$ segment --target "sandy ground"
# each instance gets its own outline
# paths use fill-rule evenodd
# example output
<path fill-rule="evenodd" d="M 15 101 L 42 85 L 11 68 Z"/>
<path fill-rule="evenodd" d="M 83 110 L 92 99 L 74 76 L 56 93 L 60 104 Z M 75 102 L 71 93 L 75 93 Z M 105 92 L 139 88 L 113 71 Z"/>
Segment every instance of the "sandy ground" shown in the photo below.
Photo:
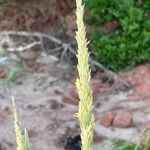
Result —
<path fill-rule="evenodd" d="M 15 138 L 13 126 L 13 115 L 11 103 L 11 94 L 15 97 L 20 120 L 22 127 L 28 128 L 31 144 L 31 148 L 34 150 L 63 150 L 68 137 L 79 133 L 77 121 L 74 115 L 77 110 L 77 106 L 67 103 L 63 102 L 62 99 L 63 93 L 66 93 L 67 88 L 73 86 L 70 79 L 65 77 L 64 72 L 66 75 L 71 73 L 62 70 L 59 65 L 56 63 L 50 66 L 42 66 L 37 69 L 39 70 L 30 70 L 30 72 L 22 71 L 20 75 L 13 81 L 10 88 L 5 88 L 3 79 L 0 80 L 0 138 L 1 150 L 15 150 Z M 99 120 L 101 114 L 110 110 L 124 108 L 137 109 L 142 106 L 147 105 L 143 102 L 135 101 L 128 101 L 127 93 L 123 92 L 119 92 L 117 93 L 110 93 L 105 96 L 98 95 L 95 105 L 94 112 L 96 117 L 95 136 L 95 141 L 100 142 L 102 137 L 129 139 L 133 141 L 138 141 L 139 130 L 138 126 L 132 126 L 129 128 L 124 129 L 118 128 L 109 127 L 107 128 L 100 125 Z M 134 121 L 138 123 L 147 122 L 150 120 L 150 116 L 145 114 L 140 110 L 134 112 Z M 149 109 L 147 106 L 147 110 Z M 143 119 L 143 115 L 145 116 Z"/>
<path fill-rule="evenodd" d="M 76 111 L 76 106 L 70 105 L 62 102 L 60 93 L 64 92 L 66 87 L 70 84 L 67 80 L 63 80 L 60 76 L 61 76 L 61 71 L 54 73 L 52 67 L 43 72 L 21 73 L 22 75 L 18 76 L 12 84 L 10 89 L 4 87 L 2 79 L 0 82 L 0 135 L 2 150 L 7 150 L 11 149 L 11 150 L 15 149 L 15 138 L 13 128 L 13 118 L 12 113 L 11 102 L 10 98 L 12 94 L 15 98 L 17 107 L 19 114 L 20 120 L 22 127 L 26 127 L 28 129 L 31 142 L 31 148 L 35 150 L 52 150 L 50 149 L 56 150 L 63 149 L 63 148 L 68 135 L 76 132 L 77 128 L 76 118 L 73 116 Z M 53 72 L 53 75 L 52 76 L 50 72 Z"/>

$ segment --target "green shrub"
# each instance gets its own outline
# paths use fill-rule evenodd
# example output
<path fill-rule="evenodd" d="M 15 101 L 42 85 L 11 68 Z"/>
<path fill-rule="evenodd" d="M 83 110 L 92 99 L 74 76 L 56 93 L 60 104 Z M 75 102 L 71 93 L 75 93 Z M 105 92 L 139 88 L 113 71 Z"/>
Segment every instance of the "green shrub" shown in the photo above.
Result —
<path fill-rule="evenodd" d="M 92 36 L 93 43 L 92 46 L 93 52 L 98 60 L 108 68 L 113 70 L 118 71 L 124 68 L 129 65 L 135 65 L 139 63 L 143 63 L 150 60 L 150 21 L 149 16 L 150 4 L 149 0 L 142 1 L 136 0 L 85 0 L 86 6 L 90 13 L 90 18 L 88 18 L 88 23 L 92 24 L 94 29 Z M 102 25 L 107 22 L 116 21 L 119 27 L 116 30 L 106 34 L 106 33 L 102 32 Z"/>

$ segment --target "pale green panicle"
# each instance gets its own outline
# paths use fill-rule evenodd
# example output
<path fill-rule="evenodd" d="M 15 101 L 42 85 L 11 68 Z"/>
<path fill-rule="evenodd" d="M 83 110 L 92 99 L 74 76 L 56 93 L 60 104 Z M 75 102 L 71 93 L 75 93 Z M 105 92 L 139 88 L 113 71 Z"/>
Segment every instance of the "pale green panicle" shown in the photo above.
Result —
<path fill-rule="evenodd" d="M 77 21 L 76 19 L 77 26 L 76 39 L 77 40 L 78 48 L 77 55 L 78 63 L 77 67 L 79 76 L 77 80 L 76 81 L 76 87 L 78 91 L 80 101 L 79 102 L 79 106 L 77 116 L 79 121 L 81 132 L 81 138 L 82 150 L 91 150 L 91 147 L 93 139 L 94 118 L 94 117 L 92 113 L 93 105 L 92 91 L 90 87 L 90 80 L 91 76 L 90 75 L 90 71 L 88 62 L 89 58 L 88 48 L 87 47 L 88 43 L 86 37 L 86 33 L 83 19 L 84 15 L 84 5 L 82 4 L 82 0 L 76 0 L 77 9 L 76 10 Z"/>
<path fill-rule="evenodd" d="M 14 125 L 16 138 L 17 148 L 17 150 L 30 150 L 30 146 L 29 141 L 28 134 L 26 129 L 25 128 L 23 134 L 21 131 L 20 124 L 18 119 L 17 110 L 16 110 L 14 97 L 12 97 L 12 103 L 14 115 Z"/>

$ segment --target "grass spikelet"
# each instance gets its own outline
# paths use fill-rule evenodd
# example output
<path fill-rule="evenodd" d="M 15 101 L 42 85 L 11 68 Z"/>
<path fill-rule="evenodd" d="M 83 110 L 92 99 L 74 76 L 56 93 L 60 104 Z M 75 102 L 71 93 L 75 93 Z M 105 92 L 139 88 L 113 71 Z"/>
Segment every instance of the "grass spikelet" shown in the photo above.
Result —
<path fill-rule="evenodd" d="M 77 68 L 78 70 L 78 78 L 76 81 L 76 87 L 78 91 L 80 101 L 79 102 L 79 106 L 77 116 L 78 118 L 81 131 L 81 138 L 82 150 L 91 150 L 91 147 L 93 139 L 94 118 L 94 117 L 92 113 L 93 105 L 92 92 L 90 86 L 90 79 L 91 79 L 89 66 L 88 62 L 89 58 L 88 47 L 87 49 L 88 41 L 87 43 L 85 28 L 83 19 L 84 13 L 84 5 L 82 4 L 82 0 L 76 0 L 76 7 L 77 5 L 76 11 L 77 21 L 76 19 L 77 26 L 76 39 L 78 46 L 77 56 L 78 62 Z"/>
<path fill-rule="evenodd" d="M 15 105 L 15 101 L 13 96 L 12 98 L 12 103 L 14 115 L 14 124 L 16 139 L 17 146 L 17 150 L 30 150 L 30 146 L 29 141 L 28 134 L 26 129 L 25 128 L 23 134 L 20 127 L 20 125 L 17 112 Z"/>

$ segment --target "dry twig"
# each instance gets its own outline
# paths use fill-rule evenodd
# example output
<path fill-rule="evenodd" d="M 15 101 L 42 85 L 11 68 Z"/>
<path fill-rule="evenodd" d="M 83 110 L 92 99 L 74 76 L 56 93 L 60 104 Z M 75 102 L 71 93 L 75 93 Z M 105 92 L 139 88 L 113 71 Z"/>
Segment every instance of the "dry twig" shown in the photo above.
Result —
<path fill-rule="evenodd" d="M 40 44 L 43 51 L 45 50 L 43 42 L 44 37 L 45 38 L 52 42 L 53 42 L 59 45 L 58 48 L 57 48 L 52 51 L 56 50 L 56 51 L 60 50 L 64 50 L 61 53 L 61 61 L 62 59 L 67 52 L 68 51 L 75 56 L 76 54 L 76 50 L 72 48 L 70 43 L 65 43 L 59 39 L 50 35 L 44 33 L 36 32 L 29 32 L 31 33 L 24 31 L 2 31 L 4 32 L 0 32 L 0 35 L 3 36 L 8 36 L 6 37 L 13 35 L 29 37 L 34 37 L 38 38 L 40 42 L 35 42 L 31 43 L 28 45 L 24 47 L 20 47 L 17 49 L 15 50 L 19 51 L 23 51 L 27 49 L 31 48 L 36 45 L 38 44 L 38 45 Z M 104 66 L 104 65 L 94 60 L 90 57 L 89 61 L 90 65 L 94 68 L 95 66 L 101 69 L 105 72 L 112 76 L 115 80 L 117 80 L 125 85 L 125 86 L 129 87 L 131 86 L 122 79 L 115 73 L 112 71 L 111 71 Z M 10 49 L 10 51 L 14 51 L 14 49 Z"/>

